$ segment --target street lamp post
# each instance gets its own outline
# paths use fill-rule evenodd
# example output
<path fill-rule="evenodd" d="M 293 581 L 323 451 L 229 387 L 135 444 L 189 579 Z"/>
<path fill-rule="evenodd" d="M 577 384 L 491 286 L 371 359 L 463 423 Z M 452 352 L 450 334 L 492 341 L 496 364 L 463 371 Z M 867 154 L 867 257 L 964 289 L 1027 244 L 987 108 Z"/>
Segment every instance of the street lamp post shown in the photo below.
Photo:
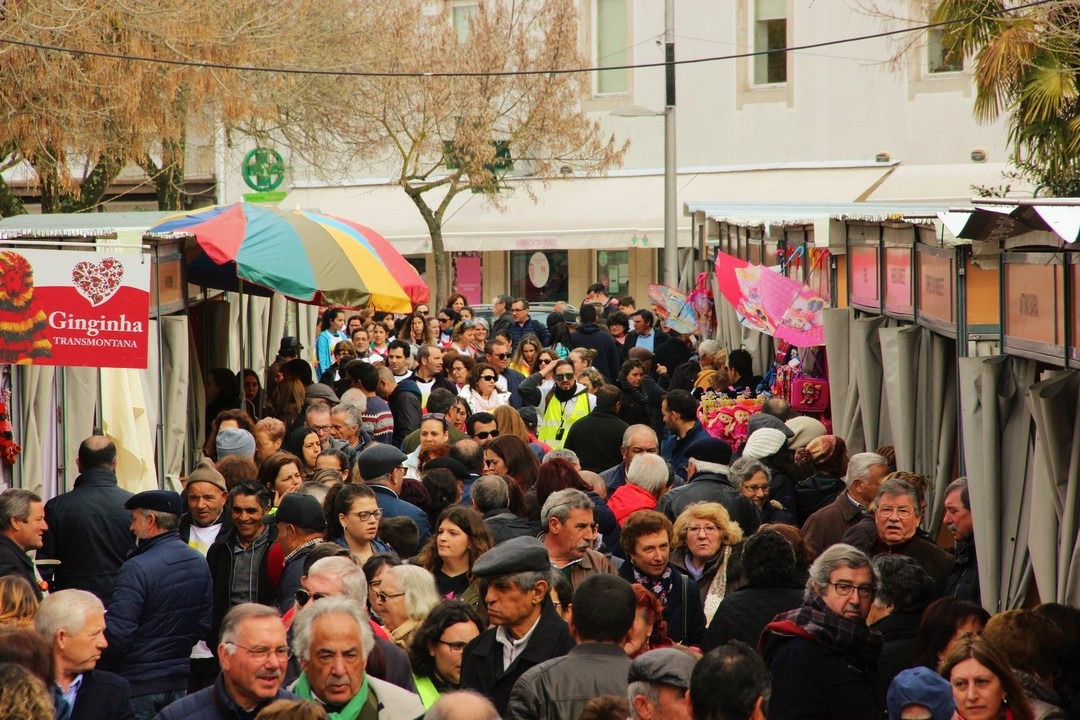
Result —
<path fill-rule="evenodd" d="M 664 248 L 663 283 L 671 287 L 678 287 L 677 199 L 676 124 L 674 21 L 674 0 L 666 0 L 665 15 L 665 72 L 666 98 L 664 114 L 665 135 L 664 216 Z"/>

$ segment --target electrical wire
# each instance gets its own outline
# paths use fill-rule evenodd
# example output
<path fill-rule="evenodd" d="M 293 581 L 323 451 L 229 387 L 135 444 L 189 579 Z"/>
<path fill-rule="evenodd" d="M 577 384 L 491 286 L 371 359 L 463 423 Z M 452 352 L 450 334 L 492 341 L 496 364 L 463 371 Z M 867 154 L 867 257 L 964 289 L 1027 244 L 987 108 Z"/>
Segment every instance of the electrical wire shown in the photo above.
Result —
<path fill-rule="evenodd" d="M 56 46 L 4 38 L 0 38 L 0 43 L 45 51 L 112 59 L 131 62 L 143 62 L 155 64 L 221 70 L 315 76 L 388 78 L 457 78 L 576 74 L 615 70 L 631 70 L 667 67 L 669 63 L 662 61 L 601 67 L 567 68 L 524 70 L 466 72 L 456 71 L 426 72 L 402 72 L 325 70 L 305 68 L 237 65 L 189 60 L 158 58 Z M 996 16 L 1065 1 L 1061 0 L 1034 0 L 1028 3 L 956 19 L 922 24 L 910 27 L 789 47 L 673 61 L 671 65 L 689 65 L 724 61 L 772 54 L 803 51 L 889 37 L 969 22 L 977 19 Z"/>

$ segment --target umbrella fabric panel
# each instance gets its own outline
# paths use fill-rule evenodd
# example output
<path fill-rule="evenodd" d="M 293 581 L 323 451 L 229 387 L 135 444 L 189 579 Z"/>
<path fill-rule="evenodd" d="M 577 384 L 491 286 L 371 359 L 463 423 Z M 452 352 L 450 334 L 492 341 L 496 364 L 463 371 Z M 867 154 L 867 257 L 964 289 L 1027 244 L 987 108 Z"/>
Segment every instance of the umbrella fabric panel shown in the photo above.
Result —
<path fill-rule="evenodd" d="M 237 266 L 237 275 L 247 281 L 271 288 L 287 296 L 310 302 L 316 300 L 316 293 L 328 287 L 319 265 L 323 257 L 332 251 L 331 243 L 323 243 L 319 252 L 313 253 L 310 248 L 316 245 L 316 239 L 305 235 L 306 229 L 297 225 L 289 214 L 258 206 L 246 205 L 243 210 L 248 222 L 234 259 Z M 200 231 L 199 242 L 214 259 Z"/>

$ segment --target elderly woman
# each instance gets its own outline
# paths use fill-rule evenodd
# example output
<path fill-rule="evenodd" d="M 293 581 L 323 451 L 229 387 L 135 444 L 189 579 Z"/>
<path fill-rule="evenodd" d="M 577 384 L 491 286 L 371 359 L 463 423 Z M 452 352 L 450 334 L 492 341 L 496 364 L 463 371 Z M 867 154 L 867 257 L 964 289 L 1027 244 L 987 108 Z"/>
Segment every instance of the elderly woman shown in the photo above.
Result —
<path fill-rule="evenodd" d="M 673 531 L 674 535 L 671 563 L 675 568 L 688 575 L 696 581 L 705 615 L 706 626 L 710 623 L 716 611 L 727 592 L 729 579 L 734 579 L 735 563 L 730 562 L 733 549 L 743 541 L 742 529 L 732 520 L 723 504 L 712 502 L 690 504 L 675 520 Z M 634 460 L 638 463 L 644 456 Z"/>
<path fill-rule="evenodd" d="M 434 576 L 424 568 L 413 565 L 400 565 L 387 569 L 383 575 L 373 608 L 381 619 L 392 640 L 403 649 L 407 649 L 413 633 L 427 616 L 441 601 Z"/>
<path fill-rule="evenodd" d="M 285 438 L 286 426 L 281 420 L 273 417 L 267 417 L 258 421 L 255 425 L 253 434 L 256 442 L 256 451 L 254 459 L 256 463 L 260 463 L 267 457 L 280 450 Z"/>
<path fill-rule="evenodd" d="M 770 489 L 771 471 L 761 461 L 746 457 L 741 457 L 730 466 L 729 477 L 730 484 L 739 489 L 740 493 L 751 501 L 757 509 L 763 523 L 786 523 L 788 514 L 781 512 L 785 509 L 776 501 L 772 501 L 768 499 Z"/>
<path fill-rule="evenodd" d="M 627 560 L 619 570 L 619 575 L 631 583 L 639 583 L 654 594 L 664 607 L 663 616 L 668 625 L 668 636 L 674 642 L 690 646 L 700 646 L 706 627 L 701 598 L 690 578 L 673 567 L 670 561 L 670 553 L 673 536 L 673 524 L 662 514 L 655 511 L 641 510 L 630 515 L 621 531 L 620 541 Z"/>
<path fill-rule="evenodd" d="M 667 463 L 658 454 L 642 454 L 632 460 L 626 475 L 627 480 L 625 484 L 618 487 L 607 499 L 607 504 L 620 526 L 624 524 L 628 516 L 639 510 L 653 510 L 668 486 L 669 472 Z"/>
<path fill-rule="evenodd" d="M 938 672 L 952 684 L 957 715 L 961 720 L 1034 720 L 1035 716 L 1031 705 L 1002 652 L 983 639 L 973 638 L 964 641 L 941 664 Z"/>
<path fill-rule="evenodd" d="M 465 646 L 480 634 L 485 625 L 475 610 L 464 602 L 448 600 L 435 607 L 414 632 L 407 650 L 418 694 L 426 707 L 430 708 L 442 693 L 458 690 L 460 686 L 462 661 Z"/>

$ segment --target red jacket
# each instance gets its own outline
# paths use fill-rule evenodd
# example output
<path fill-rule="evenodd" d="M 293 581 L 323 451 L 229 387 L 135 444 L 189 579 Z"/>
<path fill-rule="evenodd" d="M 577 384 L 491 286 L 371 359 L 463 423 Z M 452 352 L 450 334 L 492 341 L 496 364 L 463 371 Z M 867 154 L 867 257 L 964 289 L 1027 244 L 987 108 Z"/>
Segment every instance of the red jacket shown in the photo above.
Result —
<path fill-rule="evenodd" d="M 657 504 L 657 499 L 645 490 L 635 485 L 628 483 L 617 488 L 607 500 L 608 507 L 612 512 L 620 526 L 624 525 L 625 519 L 634 512 L 640 510 L 654 510 Z"/>

